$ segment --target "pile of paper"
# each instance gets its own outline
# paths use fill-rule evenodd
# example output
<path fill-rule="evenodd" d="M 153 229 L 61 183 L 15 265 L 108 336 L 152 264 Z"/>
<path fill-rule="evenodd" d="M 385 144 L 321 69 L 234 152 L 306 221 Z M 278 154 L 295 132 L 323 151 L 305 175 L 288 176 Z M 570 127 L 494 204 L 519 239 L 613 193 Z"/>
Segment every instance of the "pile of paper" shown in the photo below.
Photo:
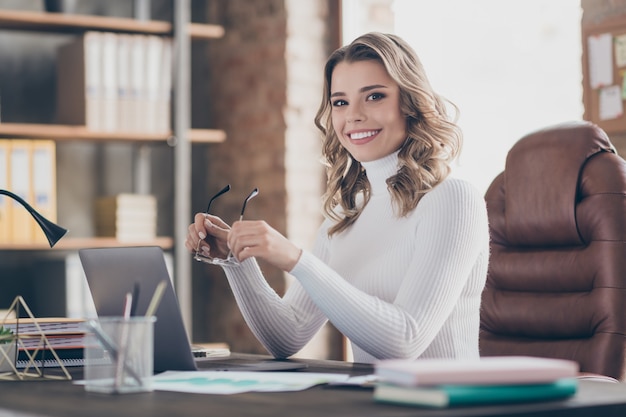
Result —
<path fill-rule="evenodd" d="M 144 242 L 152 240 L 156 238 L 157 219 L 157 204 L 155 196 L 143 194 L 117 194 L 119 195 L 98 198 L 95 203 L 95 218 L 96 234 L 101 237 L 114 237 L 121 242 Z"/>

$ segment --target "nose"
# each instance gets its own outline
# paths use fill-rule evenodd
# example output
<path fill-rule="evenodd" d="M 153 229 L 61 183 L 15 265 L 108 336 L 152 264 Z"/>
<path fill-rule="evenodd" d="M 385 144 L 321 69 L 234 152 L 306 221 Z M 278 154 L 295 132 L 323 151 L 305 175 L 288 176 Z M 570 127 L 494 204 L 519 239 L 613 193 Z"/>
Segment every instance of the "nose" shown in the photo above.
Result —
<path fill-rule="evenodd" d="M 362 107 L 360 104 L 353 104 L 349 106 L 348 105 L 348 110 L 346 114 L 346 121 L 349 123 L 354 123 L 364 121 L 365 117 Z"/>

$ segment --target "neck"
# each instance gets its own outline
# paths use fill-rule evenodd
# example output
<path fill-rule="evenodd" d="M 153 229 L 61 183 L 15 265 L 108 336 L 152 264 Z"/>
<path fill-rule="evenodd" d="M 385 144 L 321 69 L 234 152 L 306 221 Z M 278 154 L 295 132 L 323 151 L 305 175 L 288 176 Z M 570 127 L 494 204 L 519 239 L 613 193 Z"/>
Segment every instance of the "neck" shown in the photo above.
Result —
<path fill-rule="evenodd" d="M 387 185 L 386 180 L 397 173 L 398 169 L 398 151 L 377 160 L 361 163 L 366 171 L 368 180 L 371 186 L 372 196 L 379 195 L 387 192 Z"/>

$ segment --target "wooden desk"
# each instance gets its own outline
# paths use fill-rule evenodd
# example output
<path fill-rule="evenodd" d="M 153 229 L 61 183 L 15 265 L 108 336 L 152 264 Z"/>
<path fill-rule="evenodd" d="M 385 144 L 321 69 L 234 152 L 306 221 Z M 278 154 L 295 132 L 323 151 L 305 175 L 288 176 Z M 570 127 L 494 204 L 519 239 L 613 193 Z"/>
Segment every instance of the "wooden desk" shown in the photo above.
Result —
<path fill-rule="evenodd" d="M 626 384 L 616 384 L 588 381 L 581 381 L 580 390 L 574 398 L 564 401 L 498 406 L 433 410 L 380 404 L 373 402 L 371 389 L 321 386 L 298 392 L 270 393 L 250 393 L 231 395 L 204 395 L 157 391 L 139 394 L 109 395 L 86 393 L 82 386 L 75 385 L 70 381 L 5 381 L 0 381 L 0 416 L 46 416 L 72 417 L 77 416 L 109 417 L 114 416 L 150 417 L 169 416 L 270 416 L 274 417 L 291 416 L 303 417 L 322 416 L 326 417 L 373 416 L 501 416 L 509 415 L 522 416 L 626 416 Z M 332 361 L 318 361 L 302 360 L 309 364 L 308 372 L 347 372 L 357 375 L 372 373 L 372 366 Z M 219 362 L 207 362 L 202 367 L 208 369 Z M 244 358 L 250 355 L 233 355 L 233 360 Z M 219 365 L 223 365 L 226 360 L 220 360 Z"/>

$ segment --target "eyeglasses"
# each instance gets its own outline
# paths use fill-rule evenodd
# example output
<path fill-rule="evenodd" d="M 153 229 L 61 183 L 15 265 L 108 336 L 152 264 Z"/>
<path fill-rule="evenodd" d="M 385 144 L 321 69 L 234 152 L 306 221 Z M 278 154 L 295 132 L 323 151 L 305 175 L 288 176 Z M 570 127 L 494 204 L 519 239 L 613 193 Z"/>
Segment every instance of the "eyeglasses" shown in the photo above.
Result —
<path fill-rule="evenodd" d="M 200 248 L 202 239 L 200 239 L 197 245 L 194 257 L 195 260 L 206 263 L 218 265 L 238 265 L 239 261 L 234 256 L 231 251 L 225 259 L 211 257 L 200 254 Z M 228 184 L 212 197 L 209 201 L 205 214 L 209 214 L 210 208 L 213 201 L 230 190 L 232 188 Z M 244 213 L 248 202 L 257 195 L 258 195 L 259 191 L 256 187 L 246 198 L 243 203 L 240 215 L 239 220 L 243 220 Z"/>

